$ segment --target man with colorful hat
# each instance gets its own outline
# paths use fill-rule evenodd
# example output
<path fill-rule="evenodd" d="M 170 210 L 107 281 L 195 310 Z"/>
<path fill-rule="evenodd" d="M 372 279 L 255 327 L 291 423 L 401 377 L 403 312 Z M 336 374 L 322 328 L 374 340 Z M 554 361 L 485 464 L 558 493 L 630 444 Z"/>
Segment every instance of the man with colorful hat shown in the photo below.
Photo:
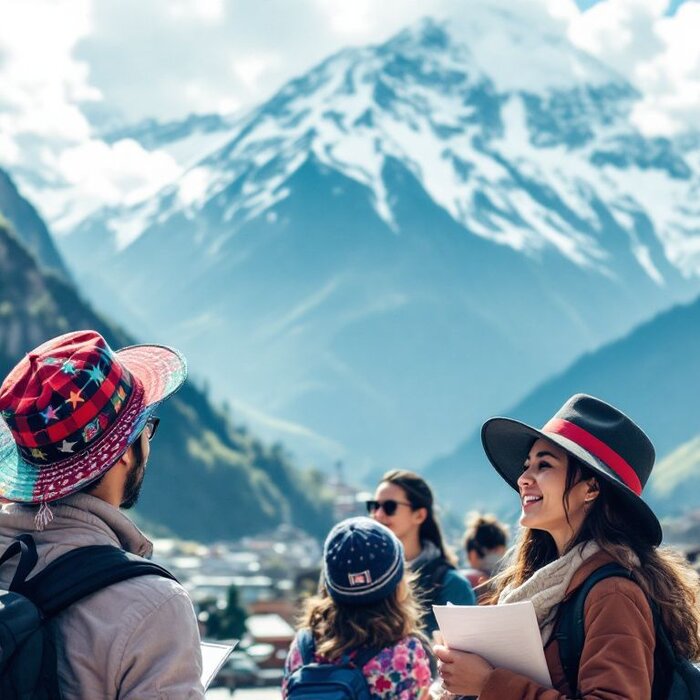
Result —
<path fill-rule="evenodd" d="M 37 571 L 72 549 L 92 545 L 113 545 L 147 558 L 153 546 L 121 510 L 135 505 L 143 481 L 152 439 L 159 421 L 154 414 L 159 404 L 180 388 L 186 377 L 186 362 L 179 352 L 161 345 L 138 345 L 114 351 L 96 331 L 77 331 L 50 340 L 28 353 L 11 371 L 0 387 L 0 497 L 5 503 L 0 512 L 0 552 L 19 534 L 30 533 L 36 542 L 38 557 Z M 55 618 L 59 680 L 64 698 L 202 698 L 200 640 L 192 603 L 180 583 L 150 574 L 114 584 L 74 604 Z M 0 586 L 8 586 L 15 569 L 8 563 L 0 568 Z"/>

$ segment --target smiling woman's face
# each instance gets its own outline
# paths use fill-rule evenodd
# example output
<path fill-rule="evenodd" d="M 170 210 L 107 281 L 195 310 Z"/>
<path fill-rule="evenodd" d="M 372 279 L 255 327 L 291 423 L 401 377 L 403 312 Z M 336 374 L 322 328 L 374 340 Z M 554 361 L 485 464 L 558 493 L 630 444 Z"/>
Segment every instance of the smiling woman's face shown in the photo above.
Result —
<path fill-rule="evenodd" d="M 518 479 L 522 510 L 519 524 L 529 528 L 547 531 L 553 536 L 560 554 L 564 550 L 565 546 L 580 528 L 585 516 L 585 506 L 597 496 L 594 480 L 580 481 L 571 488 L 568 495 L 568 519 L 564 501 L 569 463 L 568 455 L 564 450 L 548 440 L 540 438 L 533 445 L 524 463 L 523 472 Z"/>

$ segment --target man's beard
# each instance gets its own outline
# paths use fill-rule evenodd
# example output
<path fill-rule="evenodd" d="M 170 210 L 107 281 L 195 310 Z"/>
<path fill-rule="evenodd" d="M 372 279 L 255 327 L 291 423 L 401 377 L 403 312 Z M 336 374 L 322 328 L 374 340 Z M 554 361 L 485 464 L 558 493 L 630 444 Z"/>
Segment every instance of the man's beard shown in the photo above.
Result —
<path fill-rule="evenodd" d="M 139 498 L 145 474 L 145 462 L 142 454 L 138 454 L 133 466 L 127 476 L 124 488 L 124 492 L 122 502 L 120 507 L 123 509 L 129 509 L 136 505 Z"/>

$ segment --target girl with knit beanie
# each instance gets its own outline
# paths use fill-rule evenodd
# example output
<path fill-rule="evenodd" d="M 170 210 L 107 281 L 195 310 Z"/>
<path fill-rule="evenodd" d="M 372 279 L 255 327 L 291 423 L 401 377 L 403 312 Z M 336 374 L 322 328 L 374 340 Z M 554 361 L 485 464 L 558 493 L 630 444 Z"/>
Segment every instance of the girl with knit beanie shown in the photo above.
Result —
<path fill-rule="evenodd" d="M 322 581 L 319 594 L 307 600 L 300 630 L 292 643 L 287 657 L 281 695 L 285 700 L 295 680 L 294 672 L 308 662 L 328 664 L 357 664 L 361 669 L 372 700 L 422 700 L 427 697 L 431 680 L 430 663 L 419 628 L 419 611 L 404 569 L 404 556 L 401 542 L 385 527 L 365 516 L 346 520 L 336 525 L 329 534 L 324 545 Z"/>

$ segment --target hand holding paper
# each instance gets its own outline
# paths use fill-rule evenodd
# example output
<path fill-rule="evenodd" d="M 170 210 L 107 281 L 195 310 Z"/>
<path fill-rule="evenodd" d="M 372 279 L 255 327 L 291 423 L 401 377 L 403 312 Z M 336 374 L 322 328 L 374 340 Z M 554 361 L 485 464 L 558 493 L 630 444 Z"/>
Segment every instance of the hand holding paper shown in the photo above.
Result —
<path fill-rule="evenodd" d="M 435 645 L 434 650 L 439 660 L 439 670 L 443 685 L 450 693 L 461 696 L 477 696 L 481 694 L 484 685 L 493 668 L 483 657 L 473 653 L 459 651 L 440 645 Z"/>
<path fill-rule="evenodd" d="M 482 656 L 494 667 L 505 668 L 529 677 L 541 685 L 551 688 L 551 681 L 544 653 L 534 608 L 530 600 L 516 603 L 494 606 L 432 606 L 446 645 L 451 649 L 470 652 Z"/>

